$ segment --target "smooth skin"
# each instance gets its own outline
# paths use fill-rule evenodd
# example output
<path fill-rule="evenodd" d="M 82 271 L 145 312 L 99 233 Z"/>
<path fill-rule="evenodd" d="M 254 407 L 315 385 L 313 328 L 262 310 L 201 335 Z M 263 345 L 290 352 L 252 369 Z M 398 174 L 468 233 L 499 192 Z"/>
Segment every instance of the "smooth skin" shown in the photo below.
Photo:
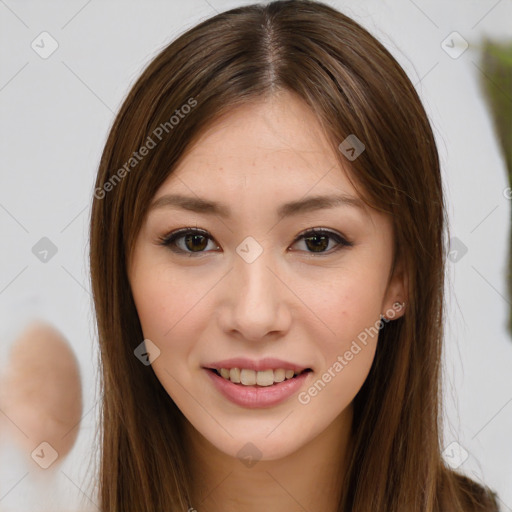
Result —
<path fill-rule="evenodd" d="M 329 145 L 313 112 L 293 93 L 281 92 L 268 98 L 235 108 L 203 134 L 156 193 L 154 202 L 167 194 L 180 194 L 222 203 L 231 212 L 229 218 L 168 205 L 150 209 L 139 235 L 129 265 L 129 279 L 145 339 L 150 339 L 161 351 L 152 364 L 155 374 L 185 416 L 186 446 L 194 477 L 193 507 L 200 512 L 336 510 L 346 459 L 351 446 L 352 401 L 366 379 L 374 357 L 378 335 L 368 337 L 366 345 L 306 404 L 299 402 L 298 393 L 276 406 L 252 409 L 235 405 L 218 392 L 202 365 L 235 356 L 257 360 L 270 356 L 312 368 L 301 392 L 306 392 L 351 346 L 361 332 L 374 325 L 397 301 L 404 302 L 407 281 L 399 266 L 391 277 L 393 229 L 390 217 L 370 208 L 346 205 L 301 212 L 278 219 L 277 210 L 281 204 L 321 195 L 358 195 Z M 175 252 L 160 242 L 171 232 L 187 226 L 207 231 L 207 237 L 189 241 L 183 236 L 174 242 Z M 236 249 L 250 235 L 264 251 L 249 264 Z M 333 231 L 353 245 L 347 246 L 317 234 L 310 243 L 298 236 L 313 228 Z M 257 462 L 250 465 L 236 456 L 242 448 L 253 451 Z"/>

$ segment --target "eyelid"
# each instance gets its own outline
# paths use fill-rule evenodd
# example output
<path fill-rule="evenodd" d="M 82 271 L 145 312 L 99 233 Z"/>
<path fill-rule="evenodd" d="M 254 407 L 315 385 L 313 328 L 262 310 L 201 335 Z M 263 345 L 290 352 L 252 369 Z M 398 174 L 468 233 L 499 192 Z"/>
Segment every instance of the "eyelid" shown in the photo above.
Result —
<path fill-rule="evenodd" d="M 325 252 L 317 252 L 319 253 L 304 251 L 298 251 L 301 252 L 305 252 L 309 256 L 315 257 L 320 256 L 327 256 L 332 254 L 343 248 L 353 247 L 354 243 L 348 240 L 349 239 L 337 231 L 328 228 L 316 227 L 308 228 L 297 235 L 297 236 L 292 245 L 294 245 L 299 241 L 309 235 L 315 236 L 320 235 L 324 235 L 326 234 L 336 241 L 337 246 L 330 250 Z"/>
<path fill-rule="evenodd" d="M 188 234 L 199 234 L 212 241 L 218 246 L 218 245 L 214 238 L 208 231 L 196 226 L 190 226 L 177 229 L 165 235 L 158 237 L 158 244 L 161 245 L 166 246 L 173 252 L 180 255 L 192 256 L 193 257 L 200 256 L 209 252 L 205 251 L 194 252 L 184 251 L 178 248 L 173 248 L 172 245 L 176 240 Z"/>
<path fill-rule="evenodd" d="M 171 247 L 174 242 L 183 236 L 190 234 L 199 234 L 212 241 L 218 246 L 218 244 L 213 236 L 207 230 L 194 226 L 190 226 L 177 229 L 163 236 L 158 237 L 158 244 L 166 246 L 173 252 L 177 254 L 195 257 L 207 254 L 212 251 L 203 251 L 193 252 Z M 351 247 L 355 245 L 339 232 L 327 228 L 317 227 L 307 228 L 297 235 L 292 244 L 292 246 L 306 237 L 306 235 L 315 236 L 328 234 L 338 245 L 326 252 L 302 251 L 298 251 L 313 257 L 323 256 L 327 256 L 332 254 L 343 248 Z"/>
<path fill-rule="evenodd" d="M 342 241 L 348 245 L 353 245 L 353 243 L 349 241 L 346 237 L 337 231 L 328 228 L 316 227 L 308 228 L 298 234 L 294 242 L 294 243 L 302 238 L 308 234 L 312 234 L 316 235 L 327 234 L 331 235 L 335 238 L 339 238 Z"/>

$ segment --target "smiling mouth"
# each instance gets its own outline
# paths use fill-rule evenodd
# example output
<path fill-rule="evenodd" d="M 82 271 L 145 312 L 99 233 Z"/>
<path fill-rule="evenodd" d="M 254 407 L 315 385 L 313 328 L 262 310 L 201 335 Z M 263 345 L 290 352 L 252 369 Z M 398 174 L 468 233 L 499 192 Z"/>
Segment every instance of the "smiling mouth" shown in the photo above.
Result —
<path fill-rule="evenodd" d="M 311 372 L 311 368 L 307 368 L 299 372 L 294 372 L 293 370 L 277 369 L 269 369 L 261 371 L 257 371 L 249 369 L 231 368 L 232 369 L 222 368 L 219 370 L 212 368 L 207 368 L 207 370 L 211 371 L 220 377 L 233 383 L 241 386 L 266 387 L 281 383 L 295 378 L 304 373 Z"/>

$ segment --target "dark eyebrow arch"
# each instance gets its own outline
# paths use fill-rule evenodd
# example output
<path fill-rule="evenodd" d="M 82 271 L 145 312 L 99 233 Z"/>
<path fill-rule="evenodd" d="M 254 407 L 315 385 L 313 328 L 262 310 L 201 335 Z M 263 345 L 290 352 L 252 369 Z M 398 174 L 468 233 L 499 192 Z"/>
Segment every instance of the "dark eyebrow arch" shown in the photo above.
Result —
<path fill-rule="evenodd" d="M 344 206 L 365 209 L 364 202 L 360 199 L 350 195 L 343 194 L 341 195 L 318 195 L 282 204 L 277 211 L 278 218 L 286 217 L 316 210 Z M 228 218 L 232 215 L 229 209 L 226 205 L 220 203 L 200 198 L 178 194 L 168 194 L 161 197 L 153 202 L 150 206 L 149 211 L 162 208 L 169 208 L 176 207 L 202 214 L 217 215 L 224 218 Z"/>

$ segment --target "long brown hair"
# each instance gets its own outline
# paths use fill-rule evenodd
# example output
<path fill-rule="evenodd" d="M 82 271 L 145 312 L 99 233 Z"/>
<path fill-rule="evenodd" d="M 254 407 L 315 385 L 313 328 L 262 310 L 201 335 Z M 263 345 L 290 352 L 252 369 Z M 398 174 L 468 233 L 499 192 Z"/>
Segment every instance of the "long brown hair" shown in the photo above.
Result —
<path fill-rule="evenodd" d="M 401 260 L 408 277 L 408 305 L 404 316 L 383 326 L 370 374 L 354 400 L 353 445 L 338 511 L 364 512 L 371 510 L 391 512 L 496 511 L 495 495 L 482 486 L 445 466 L 441 454 L 441 364 L 444 312 L 443 295 L 447 225 L 438 154 L 428 118 L 413 85 L 393 57 L 373 36 L 351 19 L 323 3 L 300 0 L 287 0 L 233 9 L 201 22 L 168 45 L 153 59 L 130 90 L 111 128 L 98 169 L 90 223 L 90 268 L 100 350 L 102 402 L 99 480 L 100 505 L 103 512 L 144 512 L 186 510 L 190 505 L 190 473 L 182 446 L 181 413 L 151 370 L 133 355 L 143 336 L 127 277 L 127 268 L 134 242 L 154 194 L 197 138 L 211 123 L 237 105 L 286 89 L 300 96 L 316 114 L 342 164 L 348 164 L 338 145 L 352 133 L 365 144 L 365 151 L 351 163 L 350 179 L 369 205 L 392 216 L 395 236 L 395 263 Z"/>

